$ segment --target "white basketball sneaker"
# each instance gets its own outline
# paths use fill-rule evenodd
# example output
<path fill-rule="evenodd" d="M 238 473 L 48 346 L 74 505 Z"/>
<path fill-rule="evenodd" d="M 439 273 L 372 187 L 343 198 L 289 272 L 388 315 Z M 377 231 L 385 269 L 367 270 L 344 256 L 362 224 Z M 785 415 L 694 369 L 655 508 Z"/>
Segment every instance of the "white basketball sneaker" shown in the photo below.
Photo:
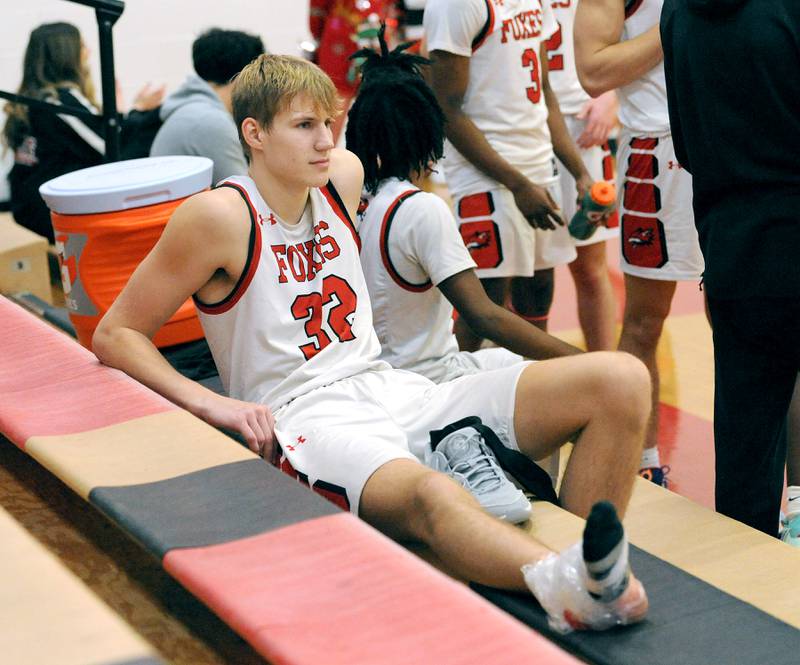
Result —
<path fill-rule="evenodd" d="M 428 466 L 453 478 L 469 491 L 486 511 L 499 518 L 512 523 L 519 523 L 529 519 L 531 512 L 531 504 L 522 491 L 515 486 L 505 475 L 492 452 L 477 431 L 471 429 L 452 432 L 441 440 L 426 461 Z"/>

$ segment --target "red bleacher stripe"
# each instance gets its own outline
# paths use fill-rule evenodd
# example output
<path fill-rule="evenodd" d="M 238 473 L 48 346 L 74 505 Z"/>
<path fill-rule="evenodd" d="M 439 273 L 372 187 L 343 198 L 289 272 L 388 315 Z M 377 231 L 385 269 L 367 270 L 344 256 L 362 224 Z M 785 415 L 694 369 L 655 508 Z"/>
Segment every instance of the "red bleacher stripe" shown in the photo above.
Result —
<path fill-rule="evenodd" d="M 101 365 L 90 352 L 5 298 L 0 297 L 0 337 L 3 341 L 3 351 L 0 355 L 0 432 L 22 449 L 29 437 L 77 433 L 127 421 L 139 417 L 179 408 L 119 371 Z"/>
<path fill-rule="evenodd" d="M 543 665 L 578 664 L 576 659 L 476 596 L 471 590 L 440 573 L 347 512 L 296 524 L 251 538 L 211 547 L 171 550 L 163 560 L 164 568 L 211 608 L 273 664 L 324 662 L 328 665 L 364 663 L 387 665 L 425 663 L 471 665 L 526 663 L 535 662 Z"/>

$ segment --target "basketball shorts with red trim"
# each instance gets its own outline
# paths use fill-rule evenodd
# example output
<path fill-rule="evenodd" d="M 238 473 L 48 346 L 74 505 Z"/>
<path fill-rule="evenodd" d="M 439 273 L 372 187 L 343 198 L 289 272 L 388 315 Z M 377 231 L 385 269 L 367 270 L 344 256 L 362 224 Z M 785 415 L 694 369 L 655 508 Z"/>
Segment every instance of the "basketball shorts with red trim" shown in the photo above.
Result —
<path fill-rule="evenodd" d="M 621 229 L 621 266 L 624 273 L 649 279 L 672 280 L 699 280 L 704 268 L 692 208 L 692 192 L 691 177 L 676 160 L 670 133 L 653 136 L 635 136 L 624 129 L 620 136 L 618 155 L 619 208 Z"/>
<path fill-rule="evenodd" d="M 513 424 L 516 384 L 527 363 L 517 363 L 513 366 L 464 377 L 438 385 L 415 373 L 393 369 L 368 371 L 313 390 L 276 410 L 275 433 L 282 450 L 280 465 L 283 470 L 340 506 L 357 514 L 362 491 L 369 478 L 383 465 L 393 460 L 406 459 L 417 462 L 424 460 L 430 450 L 430 432 L 467 416 L 477 416 L 496 433 L 507 448 L 518 450 Z"/>
<path fill-rule="evenodd" d="M 589 173 L 594 181 L 602 180 L 614 182 L 616 173 L 615 160 L 608 143 L 601 146 L 593 146 L 587 149 L 579 149 L 580 154 Z M 576 183 L 574 178 L 562 163 L 558 160 L 559 177 L 562 199 L 562 213 L 567 223 L 571 220 L 577 210 L 577 196 Z M 607 226 L 601 226 L 588 238 L 584 240 L 572 239 L 576 247 L 591 245 L 619 236 L 619 215 L 616 210 L 610 218 Z M 573 140 L 577 139 L 584 131 L 586 123 L 586 119 L 579 119 L 574 115 L 564 115 L 564 121 Z"/>
<path fill-rule="evenodd" d="M 478 192 L 454 197 L 456 215 L 462 237 L 477 267 L 477 274 L 480 279 L 515 276 L 530 277 L 536 271 L 571 262 L 577 256 L 565 225 L 553 230 L 541 230 L 532 228 L 517 207 L 511 192 L 505 188 L 499 187 L 490 191 Z M 536 180 L 538 184 L 545 186 L 556 203 L 560 208 L 561 200 L 560 187 L 556 178 L 550 176 L 545 180 Z"/>

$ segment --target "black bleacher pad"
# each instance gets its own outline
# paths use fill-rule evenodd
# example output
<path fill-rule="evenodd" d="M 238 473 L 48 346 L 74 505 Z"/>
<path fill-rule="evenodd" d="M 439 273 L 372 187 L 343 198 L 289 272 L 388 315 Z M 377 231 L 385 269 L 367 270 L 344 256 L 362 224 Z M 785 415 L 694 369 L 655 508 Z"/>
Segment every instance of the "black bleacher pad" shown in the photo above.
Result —
<path fill-rule="evenodd" d="M 221 465 L 162 481 L 121 487 L 96 487 L 89 493 L 90 502 L 135 538 L 150 552 L 161 558 L 171 549 L 182 547 L 199 547 L 229 542 L 263 533 L 312 518 L 340 513 L 339 509 L 307 488 L 261 459 Z"/>
<path fill-rule="evenodd" d="M 800 631 L 666 562 L 631 545 L 630 556 L 633 572 L 643 582 L 648 594 L 650 605 L 647 619 L 639 624 L 602 632 L 580 631 L 564 635 L 549 628 L 545 614 L 532 595 L 506 592 L 474 584 L 473 588 L 487 599 L 587 662 L 599 665 L 797 665 L 800 661 Z"/>

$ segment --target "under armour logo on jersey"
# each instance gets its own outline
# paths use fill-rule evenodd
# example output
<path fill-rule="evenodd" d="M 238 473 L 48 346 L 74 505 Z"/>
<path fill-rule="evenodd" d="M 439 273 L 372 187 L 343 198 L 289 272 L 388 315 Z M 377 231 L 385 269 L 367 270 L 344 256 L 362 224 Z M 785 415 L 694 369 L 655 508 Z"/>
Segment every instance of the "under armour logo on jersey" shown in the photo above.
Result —
<path fill-rule="evenodd" d="M 277 219 L 273 213 L 271 211 L 268 217 L 271 226 L 273 226 L 277 223 Z"/>
<path fill-rule="evenodd" d="M 306 439 L 301 435 L 297 437 L 296 441 L 296 445 L 290 444 L 285 445 L 286 450 L 292 451 L 296 450 L 297 445 L 300 445 L 306 442 Z"/>

